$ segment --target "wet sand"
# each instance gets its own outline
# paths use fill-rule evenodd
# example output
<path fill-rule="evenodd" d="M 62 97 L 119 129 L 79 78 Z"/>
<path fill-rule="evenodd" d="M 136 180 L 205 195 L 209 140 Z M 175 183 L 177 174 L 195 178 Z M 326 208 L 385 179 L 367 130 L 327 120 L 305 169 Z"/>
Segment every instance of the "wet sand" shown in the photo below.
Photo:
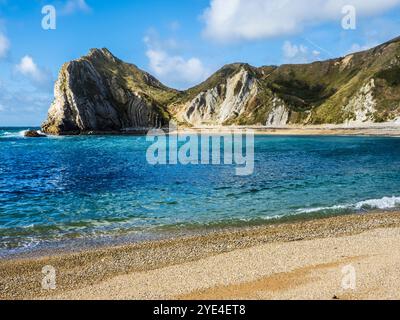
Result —
<path fill-rule="evenodd" d="M 330 299 L 334 297 L 342 299 L 399 298 L 400 278 L 398 274 L 400 263 L 400 213 L 388 212 L 345 216 L 220 231 L 205 235 L 97 249 L 76 253 L 57 254 L 52 256 L 4 261 L 0 261 L 0 299 L 198 299 Z M 357 269 L 357 291 L 341 289 L 342 267 L 350 264 Z M 56 269 L 56 290 L 46 290 L 42 289 L 42 268 L 49 265 Z"/>

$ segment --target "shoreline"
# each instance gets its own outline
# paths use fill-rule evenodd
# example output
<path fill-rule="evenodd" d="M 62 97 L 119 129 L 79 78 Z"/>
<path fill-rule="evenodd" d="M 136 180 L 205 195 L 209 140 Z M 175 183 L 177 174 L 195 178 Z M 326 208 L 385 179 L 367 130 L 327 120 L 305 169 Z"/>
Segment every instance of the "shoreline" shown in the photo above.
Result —
<path fill-rule="evenodd" d="M 292 125 L 273 127 L 247 125 L 241 126 L 199 126 L 185 127 L 187 126 L 178 127 L 171 132 L 169 127 L 159 128 L 167 133 L 178 134 L 222 134 L 231 133 L 237 131 L 241 131 L 251 130 L 256 135 L 287 136 L 377 136 L 400 137 L 400 123 L 387 122 L 389 123 L 346 124 L 309 125 L 306 126 Z M 154 130 L 154 128 L 146 128 L 128 129 L 130 128 L 113 131 L 101 131 L 79 132 L 66 132 L 58 134 L 57 136 L 99 136 L 103 135 L 114 136 L 146 136 L 149 131 Z M 54 134 L 43 132 L 51 136 Z"/>
<path fill-rule="evenodd" d="M 53 256 L 64 256 L 79 253 L 85 253 L 89 252 L 122 247 L 151 244 L 182 239 L 189 239 L 206 237 L 210 236 L 254 230 L 261 228 L 265 228 L 276 225 L 279 226 L 291 224 L 297 224 L 339 217 L 364 214 L 377 214 L 395 212 L 387 208 L 386 210 L 376 210 L 365 213 L 358 212 L 344 213 L 327 213 L 322 215 L 311 213 L 304 213 L 296 215 L 291 215 L 267 219 L 261 219 L 244 222 L 236 222 L 212 225 L 192 226 L 184 226 L 182 230 L 175 227 L 162 228 L 156 231 L 138 234 L 134 233 L 116 234 L 112 234 L 105 236 L 66 239 L 45 243 L 37 247 L 29 248 L 21 248 L 11 249 L 9 253 L 0 255 L 0 263 L 6 261 L 13 261 L 32 260 Z"/>
<path fill-rule="evenodd" d="M 249 130 L 253 131 L 255 135 L 284 136 L 373 136 L 396 137 L 400 137 L 400 124 L 390 123 L 377 123 L 379 124 L 351 125 L 340 124 L 338 125 L 313 125 L 303 126 L 291 125 L 280 127 L 250 126 L 204 126 L 188 128 L 178 128 L 176 132 L 185 134 L 190 133 L 198 133 L 202 132 L 208 134 L 216 134 L 231 133 L 237 131 L 244 131 Z"/>
<path fill-rule="evenodd" d="M 158 292 L 149 289 L 156 283 L 151 282 L 148 289 L 128 294 L 119 294 L 120 288 L 112 285 L 106 293 L 96 290 L 96 286 L 101 286 L 113 281 L 119 277 L 131 277 L 136 274 L 142 276 L 164 271 L 169 268 L 184 268 L 191 264 L 199 263 L 203 259 L 215 259 L 225 254 L 232 255 L 232 260 L 244 250 L 252 250 L 265 245 L 272 246 L 285 244 L 290 247 L 295 247 L 307 241 L 320 241 L 320 239 L 343 239 L 347 237 L 361 235 L 367 232 L 379 229 L 389 230 L 400 227 L 400 212 L 383 212 L 381 213 L 356 214 L 300 221 L 271 224 L 260 226 L 227 230 L 196 236 L 179 237 L 171 239 L 93 249 L 75 253 L 54 254 L 43 257 L 24 259 L 15 259 L 0 261 L 0 299 L 18 299 L 71 298 L 78 297 L 90 299 L 95 299 L 99 297 L 111 299 L 126 298 L 150 299 L 155 298 L 185 298 L 203 288 L 191 288 L 175 294 L 164 288 Z M 48 265 L 54 266 L 57 271 L 57 289 L 53 291 L 46 291 L 41 288 L 42 268 Z M 233 278 L 235 274 L 226 274 L 222 277 Z M 184 284 L 191 279 L 180 279 Z M 229 285 L 238 284 L 227 281 Z M 199 298 L 205 297 L 203 291 L 203 295 L 199 294 Z"/>

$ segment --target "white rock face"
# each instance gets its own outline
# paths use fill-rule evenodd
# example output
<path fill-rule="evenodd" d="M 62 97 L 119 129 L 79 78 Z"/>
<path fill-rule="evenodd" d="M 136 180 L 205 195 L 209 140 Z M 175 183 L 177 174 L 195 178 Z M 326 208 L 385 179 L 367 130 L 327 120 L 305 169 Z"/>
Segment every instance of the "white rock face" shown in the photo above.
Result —
<path fill-rule="evenodd" d="M 201 93 L 185 107 L 184 120 L 194 125 L 199 125 L 207 123 L 207 124 L 217 122 L 218 116 L 216 113 L 216 109 L 220 103 L 220 96 L 218 92 L 218 88 L 214 88 L 212 89 Z"/>
<path fill-rule="evenodd" d="M 375 87 L 375 83 L 374 79 L 372 79 L 361 88 L 356 96 L 350 100 L 350 102 L 343 109 L 348 112 L 354 113 L 354 119 L 349 120 L 346 124 L 353 125 L 366 124 L 374 122 L 373 115 L 376 111 L 376 102 L 373 95 L 373 90 Z"/>
<path fill-rule="evenodd" d="M 233 117 L 239 116 L 244 112 L 247 105 L 251 98 L 257 96 L 257 87 L 255 78 L 251 77 L 247 71 L 243 70 L 227 81 L 226 96 L 221 106 L 219 121 L 223 123 Z"/>
<path fill-rule="evenodd" d="M 197 125 L 214 124 L 221 125 L 242 115 L 251 100 L 256 97 L 258 90 L 257 81 L 246 69 L 242 69 L 231 77 L 227 79 L 226 84 L 218 86 L 200 94 L 185 106 L 184 120 L 193 125 Z"/>
<path fill-rule="evenodd" d="M 274 127 L 278 127 L 287 125 L 289 118 L 289 113 L 288 109 L 285 105 L 284 101 L 276 97 L 275 96 L 272 102 L 273 106 L 272 110 L 268 116 L 268 120 L 267 121 L 266 126 Z"/>

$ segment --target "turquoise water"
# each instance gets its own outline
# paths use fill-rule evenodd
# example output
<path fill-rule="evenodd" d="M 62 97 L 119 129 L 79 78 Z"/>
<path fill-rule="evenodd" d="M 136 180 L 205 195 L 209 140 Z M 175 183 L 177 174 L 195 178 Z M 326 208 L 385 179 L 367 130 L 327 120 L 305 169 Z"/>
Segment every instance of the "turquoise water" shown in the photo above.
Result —
<path fill-rule="evenodd" d="M 261 223 L 270 220 L 311 214 L 315 215 L 342 214 L 380 209 L 397 209 L 400 205 L 400 138 L 346 137 L 279 137 L 259 136 L 255 138 L 255 170 L 253 175 L 242 177 L 235 175 L 235 167 L 227 165 L 212 166 L 208 165 L 172 165 L 152 166 L 146 162 L 146 151 L 150 143 L 143 137 L 121 136 L 69 137 L 52 137 L 40 139 L 23 139 L 23 128 L 0 128 L 0 255 L 47 246 L 56 246 L 64 241 L 78 239 L 82 241 L 128 235 L 142 236 L 174 231 L 191 230 L 199 228 Z"/>

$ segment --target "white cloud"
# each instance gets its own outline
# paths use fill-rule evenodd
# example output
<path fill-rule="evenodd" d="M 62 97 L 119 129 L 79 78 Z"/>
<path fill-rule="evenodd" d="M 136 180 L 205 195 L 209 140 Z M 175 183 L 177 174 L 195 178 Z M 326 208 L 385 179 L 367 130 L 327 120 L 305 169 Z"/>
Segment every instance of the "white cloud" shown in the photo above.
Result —
<path fill-rule="evenodd" d="M 319 59 L 320 53 L 319 51 L 315 50 L 310 51 L 308 47 L 302 44 L 299 45 L 293 44 L 289 41 L 285 41 L 285 42 L 282 48 L 283 52 L 284 62 L 287 63 L 306 63 L 317 60 Z"/>
<path fill-rule="evenodd" d="M 45 117 L 51 102 L 54 98 L 51 88 L 52 86 L 52 76 L 50 72 L 37 66 L 30 56 L 25 56 L 14 68 L 14 74 L 10 79 L 3 81 L 0 78 L 0 126 L 39 125 Z M 29 82 L 25 84 L 25 79 Z"/>
<path fill-rule="evenodd" d="M 24 111 L 38 111 L 43 112 L 47 110 L 54 96 L 50 93 L 46 93 L 40 92 L 36 90 L 30 90 L 18 88 L 13 90 L 9 88 L 12 87 L 17 83 L 7 82 L 9 83 L 0 83 L 0 107 L 1 111 L 6 111 L 10 113 Z"/>
<path fill-rule="evenodd" d="M 286 41 L 283 46 L 283 52 L 285 57 L 288 58 L 293 58 L 299 55 L 300 54 L 305 54 L 308 52 L 308 48 L 303 45 L 297 46 L 298 45 L 293 45 L 290 41 Z"/>
<path fill-rule="evenodd" d="M 17 66 L 17 70 L 23 74 L 25 75 L 29 75 L 34 77 L 38 76 L 39 72 L 38 67 L 30 56 L 24 56 L 21 60 L 20 64 L 18 65 Z"/>
<path fill-rule="evenodd" d="M 50 72 L 46 70 L 39 68 L 31 56 L 27 55 L 22 58 L 20 62 L 15 68 L 16 72 L 28 78 L 35 86 L 40 87 L 47 87 L 51 83 L 52 77 Z"/>
<path fill-rule="evenodd" d="M 45 119 L 47 112 L 52 100 L 54 99 L 53 95 L 49 93 L 41 93 L 36 90 L 32 91 L 32 90 L 19 89 L 15 90 L 9 90 L 7 86 L 2 86 L 0 83 L 0 111 L 2 114 L 0 118 L 0 126 L 38 125 Z"/>
<path fill-rule="evenodd" d="M 146 54 L 149 59 L 150 67 L 156 74 L 158 76 L 166 78 L 167 77 L 171 77 L 178 81 L 182 81 L 190 83 L 195 83 L 199 81 L 204 80 L 208 73 L 200 59 L 196 58 L 191 58 L 187 60 L 180 56 L 170 56 L 167 52 L 159 50 L 154 50 L 148 49 Z"/>
<path fill-rule="evenodd" d="M 144 39 L 144 41 L 147 47 L 146 55 L 149 60 L 149 66 L 152 72 L 164 82 L 169 85 L 181 88 L 187 87 L 205 80 L 210 74 L 209 70 L 204 65 L 202 61 L 197 57 L 185 58 L 178 54 L 171 53 L 168 51 L 180 47 L 174 39 L 169 39 L 166 41 L 160 41 L 154 32 L 147 35 Z"/>
<path fill-rule="evenodd" d="M 203 12 L 203 18 L 206 23 L 204 32 L 205 36 L 211 39 L 223 42 L 227 42 L 245 40 L 254 40 L 292 34 L 300 32 L 308 25 L 316 25 L 328 21 L 333 21 L 337 20 L 339 26 L 343 17 L 342 8 L 346 5 L 351 5 L 355 6 L 358 16 L 371 16 L 383 12 L 400 4 L 400 0 L 284 0 L 211 0 L 210 6 Z"/>
<path fill-rule="evenodd" d="M 62 13 L 68 15 L 68 14 L 72 14 L 76 12 L 89 12 L 91 11 L 91 7 L 87 4 L 85 0 L 68 0 L 62 10 Z"/>
<path fill-rule="evenodd" d="M 0 59 L 3 58 L 5 58 L 7 56 L 10 46 L 10 42 L 6 36 L 4 34 L 0 33 Z"/>

